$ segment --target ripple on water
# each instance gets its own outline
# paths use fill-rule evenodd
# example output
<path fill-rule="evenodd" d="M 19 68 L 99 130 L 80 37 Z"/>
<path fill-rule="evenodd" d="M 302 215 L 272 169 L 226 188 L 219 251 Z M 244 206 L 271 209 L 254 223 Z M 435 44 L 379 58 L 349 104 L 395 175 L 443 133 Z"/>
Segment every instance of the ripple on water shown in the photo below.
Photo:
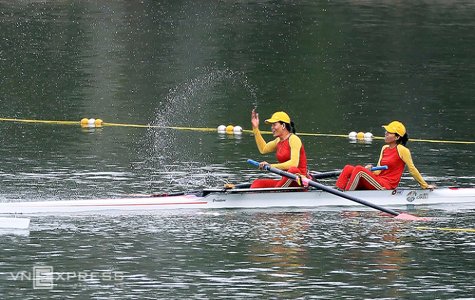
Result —
<path fill-rule="evenodd" d="M 72 279 L 68 282 L 60 281 L 55 288 L 55 295 L 69 295 L 72 285 L 83 292 L 106 298 L 112 291 L 125 296 L 146 296 L 152 294 L 160 298 L 193 297 L 200 294 L 204 297 L 224 298 L 230 295 L 246 295 L 257 298 L 268 297 L 290 298 L 309 296 L 324 297 L 329 293 L 338 297 L 380 297 L 381 293 L 400 297 L 435 292 L 445 295 L 469 295 L 462 288 L 468 286 L 473 272 L 469 266 L 473 258 L 473 234 L 460 232 L 455 233 L 433 230 L 416 230 L 413 224 L 379 216 L 378 212 L 298 211 L 260 210 L 222 210 L 211 213 L 187 211 L 132 215 L 66 216 L 39 216 L 32 218 L 32 228 L 29 237 L 0 236 L 3 244 L 2 257 L 3 280 L 8 272 L 28 270 L 37 265 L 53 265 L 55 272 L 119 272 L 120 280 L 107 280 L 99 278 L 83 281 Z M 473 223 L 474 212 L 457 213 L 436 211 L 442 218 L 436 226 L 468 226 Z M 13 295 L 16 282 L 6 278 L 12 289 L 7 292 Z"/>

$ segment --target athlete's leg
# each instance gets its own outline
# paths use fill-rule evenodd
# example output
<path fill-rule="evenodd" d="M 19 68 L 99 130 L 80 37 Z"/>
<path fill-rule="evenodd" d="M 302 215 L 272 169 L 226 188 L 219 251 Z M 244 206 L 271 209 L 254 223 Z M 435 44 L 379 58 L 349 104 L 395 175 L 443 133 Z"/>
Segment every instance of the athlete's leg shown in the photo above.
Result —
<path fill-rule="evenodd" d="M 373 173 L 367 169 L 361 166 L 356 166 L 353 171 L 349 180 L 344 190 L 384 190 L 385 188 L 382 183 L 380 183 L 377 176 Z"/>
<path fill-rule="evenodd" d="M 346 165 L 343 169 L 336 182 L 336 187 L 337 187 L 342 190 L 345 190 L 346 187 L 350 178 L 355 167 L 351 165 Z"/>
<path fill-rule="evenodd" d="M 281 178 L 276 185 L 276 187 L 298 187 L 302 186 L 298 184 L 298 182 L 284 176 L 284 177 Z M 286 171 L 286 172 L 294 174 L 299 174 L 302 172 L 296 167 L 292 167 L 287 170 Z"/>
<path fill-rule="evenodd" d="M 273 179 L 257 179 L 253 181 L 250 187 L 251 188 L 271 188 L 276 187 L 279 180 Z"/>

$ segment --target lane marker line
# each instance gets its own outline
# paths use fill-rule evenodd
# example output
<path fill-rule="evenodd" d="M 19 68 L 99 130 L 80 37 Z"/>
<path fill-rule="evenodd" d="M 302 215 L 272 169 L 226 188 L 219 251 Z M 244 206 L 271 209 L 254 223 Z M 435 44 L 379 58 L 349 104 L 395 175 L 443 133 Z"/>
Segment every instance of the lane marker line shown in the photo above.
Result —
<path fill-rule="evenodd" d="M 164 126 L 145 124 L 112 123 L 104 122 L 101 126 L 121 127 L 144 128 L 160 128 L 167 129 L 184 130 L 195 131 L 210 132 L 217 131 L 217 128 L 197 127 Z M 19 119 L 11 118 L 0 118 L 0 121 L 10 122 L 29 123 L 57 124 L 60 125 L 80 125 L 80 121 L 72 121 L 50 120 Z M 440 143 L 453 144 L 475 144 L 475 141 L 466 141 L 444 140 L 422 139 L 416 139 L 410 138 L 409 141 L 414 142 Z M 318 133 L 305 133 L 299 132 L 298 135 L 303 136 L 335 137 L 348 138 L 348 134 L 340 134 Z M 373 136 L 373 139 L 379 139 L 383 141 L 384 137 Z M 272 131 L 261 131 L 261 133 L 266 134 L 272 134 Z M 252 130 L 242 130 L 243 133 L 252 133 Z"/>

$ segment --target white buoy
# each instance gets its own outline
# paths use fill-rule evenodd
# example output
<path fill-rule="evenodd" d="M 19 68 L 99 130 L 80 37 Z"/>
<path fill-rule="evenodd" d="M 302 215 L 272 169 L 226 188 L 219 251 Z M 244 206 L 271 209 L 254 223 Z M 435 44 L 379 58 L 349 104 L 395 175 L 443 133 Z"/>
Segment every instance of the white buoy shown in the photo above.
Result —
<path fill-rule="evenodd" d="M 357 133 L 354 131 L 353 131 L 348 134 L 348 138 L 352 140 L 356 140 L 357 136 Z"/>
<path fill-rule="evenodd" d="M 242 130 L 243 130 L 241 126 L 234 126 L 233 130 L 234 134 L 242 134 Z"/>
<path fill-rule="evenodd" d="M 0 217 L 0 229 L 26 229 L 28 228 L 30 223 L 30 219 L 28 218 L 7 217 Z"/>
<path fill-rule="evenodd" d="M 373 134 L 370 132 L 366 132 L 364 135 L 364 140 L 367 141 L 372 141 L 373 137 Z"/>
<path fill-rule="evenodd" d="M 226 126 L 224 125 L 219 125 L 217 128 L 218 133 L 225 133 L 226 131 Z"/>
<path fill-rule="evenodd" d="M 88 127 L 95 127 L 95 121 L 97 121 L 93 118 L 92 118 L 88 120 Z"/>

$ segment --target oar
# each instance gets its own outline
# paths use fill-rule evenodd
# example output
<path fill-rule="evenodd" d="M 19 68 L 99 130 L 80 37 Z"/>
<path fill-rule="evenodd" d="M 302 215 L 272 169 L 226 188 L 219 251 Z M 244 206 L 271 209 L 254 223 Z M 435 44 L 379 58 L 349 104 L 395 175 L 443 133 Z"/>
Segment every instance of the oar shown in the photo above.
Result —
<path fill-rule="evenodd" d="M 269 165 L 265 165 L 264 169 L 271 172 L 291 179 L 296 181 L 301 180 L 305 183 L 316 188 L 335 195 L 361 204 L 378 210 L 392 215 L 397 219 L 410 220 L 428 221 L 428 218 L 418 217 L 410 214 L 404 213 L 399 213 L 391 209 L 385 208 L 375 204 L 359 198 L 349 195 L 348 194 L 332 188 L 316 182 L 303 177 L 301 178 L 294 174 L 272 167 Z M 247 162 L 255 166 L 259 167 L 259 162 L 255 161 L 251 159 L 248 159 Z"/>
<path fill-rule="evenodd" d="M 339 176 L 341 174 L 342 170 L 334 170 L 336 171 L 320 172 L 310 172 L 310 176 L 311 175 L 313 179 L 322 179 L 326 178 L 335 177 Z M 383 166 L 379 166 L 373 167 L 369 170 L 372 171 L 383 170 L 387 170 L 388 168 L 389 167 L 385 165 Z"/>

